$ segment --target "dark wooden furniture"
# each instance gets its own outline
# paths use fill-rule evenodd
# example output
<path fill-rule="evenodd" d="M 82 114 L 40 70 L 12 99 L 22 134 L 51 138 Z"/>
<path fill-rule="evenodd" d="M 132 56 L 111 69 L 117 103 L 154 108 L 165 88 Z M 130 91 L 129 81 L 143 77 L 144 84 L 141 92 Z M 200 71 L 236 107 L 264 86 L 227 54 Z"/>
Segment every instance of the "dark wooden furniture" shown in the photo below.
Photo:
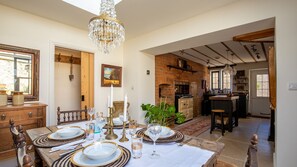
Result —
<path fill-rule="evenodd" d="M 202 113 L 200 114 L 205 115 L 206 115 L 206 116 L 210 114 L 211 114 L 211 103 L 209 99 L 209 97 L 214 96 L 216 95 L 212 94 L 207 94 L 207 93 L 203 95 L 202 108 Z"/>
<path fill-rule="evenodd" d="M 84 121 L 88 120 L 87 115 L 87 106 L 85 106 L 85 109 L 81 110 L 73 110 L 61 111 L 59 106 L 57 109 L 57 124 L 59 124 L 57 125 L 70 123 Z"/>
<path fill-rule="evenodd" d="M 27 150 L 33 149 L 32 148 L 31 146 L 27 148 L 26 141 L 26 135 L 23 130 L 23 128 L 21 125 L 15 126 L 15 123 L 12 118 L 9 122 L 10 124 L 10 130 L 14 144 L 16 152 L 17 162 L 19 167 L 29 167 L 33 166 L 34 163 L 30 155 L 27 154 Z"/>
<path fill-rule="evenodd" d="M 212 96 L 211 98 L 210 96 L 211 104 L 211 109 L 221 109 L 225 111 L 224 115 L 225 114 L 226 114 L 228 118 L 228 124 L 226 125 L 229 132 L 232 132 L 233 128 L 233 126 L 238 126 L 238 112 L 237 108 L 238 104 L 237 105 L 239 97 L 237 96 L 228 97 L 226 96 Z"/>
<path fill-rule="evenodd" d="M 232 95 L 239 96 L 238 105 L 238 116 L 241 118 L 245 118 L 247 117 L 248 109 L 248 95 L 247 93 L 237 92 L 236 93 L 232 93 L 234 94 Z"/>
<path fill-rule="evenodd" d="M 211 127 L 210 132 L 212 135 L 212 132 L 216 127 L 221 129 L 222 133 L 222 136 L 224 136 L 225 131 L 225 127 L 224 112 L 226 111 L 218 109 L 213 109 L 211 112 Z M 219 124 L 215 117 L 217 115 L 218 115 L 220 116 L 219 121 L 220 119 L 220 123 Z"/>
<path fill-rule="evenodd" d="M 113 115 L 114 117 L 118 117 L 120 113 L 123 113 L 124 109 L 124 101 L 114 101 L 113 103 L 114 111 Z M 128 109 L 130 105 L 130 104 L 131 103 L 127 102 L 127 111 L 128 113 Z"/>
<path fill-rule="evenodd" d="M 0 107 L 0 160 L 15 156 L 14 143 L 12 139 L 11 141 L 10 124 L 8 120 L 13 119 L 15 124 L 18 125 L 22 124 L 24 131 L 29 129 L 46 126 L 46 107 L 47 105 L 39 103 L 28 103 L 21 106 L 15 106 L 9 105 Z M 31 141 L 27 139 L 26 143 L 30 145 Z"/>

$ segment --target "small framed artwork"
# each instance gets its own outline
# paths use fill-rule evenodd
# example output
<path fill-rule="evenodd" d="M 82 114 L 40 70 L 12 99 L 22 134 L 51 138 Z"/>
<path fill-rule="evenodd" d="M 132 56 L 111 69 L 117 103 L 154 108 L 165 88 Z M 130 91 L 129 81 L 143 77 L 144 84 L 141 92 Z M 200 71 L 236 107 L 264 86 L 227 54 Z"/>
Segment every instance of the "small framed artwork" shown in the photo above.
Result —
<path fill-rule="evenodd" d="M 112 83 L 114 87 L 121 87 L 122 79 L 122 67 L 118 66 L 109 65 L 105 64 L 102 64 L 101 71 L 101 87 L 107 87 L 111 86 Z"/>

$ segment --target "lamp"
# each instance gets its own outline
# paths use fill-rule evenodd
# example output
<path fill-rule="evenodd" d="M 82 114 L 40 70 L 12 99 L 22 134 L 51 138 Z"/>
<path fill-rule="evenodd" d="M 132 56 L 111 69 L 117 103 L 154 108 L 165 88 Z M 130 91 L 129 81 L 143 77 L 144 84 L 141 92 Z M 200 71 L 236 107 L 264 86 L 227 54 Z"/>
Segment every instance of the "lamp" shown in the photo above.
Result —
<path fill-rule="evenodd" d="M 236 75 L 237 71 L 235 68 L 236 67 L 232 67 L 229 65 L 229 61 L 228 56 L 229 50 L 225 50 L 227 51 L 227 63 L 224 68 L 223 71 L 225 74 Z M 232 52 L 231 56 L 232 54 L 232 63 L 233 61 L 233 55 L 234 55 Z"/>
<path fill-rule="evenodd" d="M 125 30 L 123 25 L 116 17 L 116 13 L 115 9 L 114 0 L 101 0 L 100 11 L 99 16 L 91 18 L 88 25 L 89 29 L 89 37 L 97 46 L 99 50 L 100 51 L 106 54 L 109 54 L 111 50 L 121 45 L 125 40 Z"/>

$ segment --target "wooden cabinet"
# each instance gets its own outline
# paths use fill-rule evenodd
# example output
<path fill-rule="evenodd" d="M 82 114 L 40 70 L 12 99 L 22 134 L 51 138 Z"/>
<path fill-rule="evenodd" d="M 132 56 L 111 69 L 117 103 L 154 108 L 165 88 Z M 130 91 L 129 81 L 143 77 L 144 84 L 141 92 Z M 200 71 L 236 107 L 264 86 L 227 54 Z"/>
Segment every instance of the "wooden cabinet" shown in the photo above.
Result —
<path fill-rule="evenodd" d="M 178 100 L 178 107 L 179 107 L 178 111 L 182 113 L 186 116 L 186 121 L 192 119 L 193 119 L 193 98 L 181 98 L 179 99 Z"/>
<path fill-rule="evenodd" d="M 42 127 L 46 126 L 46 107 L 47 105 L 39 103 L 31 103 L 29 104 L 25 104 L 21 106 L 15 106 L 9 105 L 0 107 L 0 160 L 3 159 L 10 157 L 15 156 L 15 151 L 14 149 L 12 137 L 9 128 L 10 127 L 9 120 L 12 119 L 15 121 L 15 125 L 22 125 L 24 130 L 40 127 Z M 32 143 L 31 142 L 30 140 L 27 136 L 27 145 Z"/>

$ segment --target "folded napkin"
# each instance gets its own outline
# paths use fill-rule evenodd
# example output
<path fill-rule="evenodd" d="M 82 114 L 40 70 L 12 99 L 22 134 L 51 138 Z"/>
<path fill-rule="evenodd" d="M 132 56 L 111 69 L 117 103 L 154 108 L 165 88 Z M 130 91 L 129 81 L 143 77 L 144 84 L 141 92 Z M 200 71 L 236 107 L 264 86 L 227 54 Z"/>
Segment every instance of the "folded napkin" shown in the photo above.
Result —
<path fill-rule="evenodd" d="M 51 150 L 52 151 L 64 150 L 71 149 L 71 146 L 79 144 L 84 142 L 85 140 L 86 139 L 83 139 L 79 140 L 69 143 L 55 147 L 52 147 Z"/>

